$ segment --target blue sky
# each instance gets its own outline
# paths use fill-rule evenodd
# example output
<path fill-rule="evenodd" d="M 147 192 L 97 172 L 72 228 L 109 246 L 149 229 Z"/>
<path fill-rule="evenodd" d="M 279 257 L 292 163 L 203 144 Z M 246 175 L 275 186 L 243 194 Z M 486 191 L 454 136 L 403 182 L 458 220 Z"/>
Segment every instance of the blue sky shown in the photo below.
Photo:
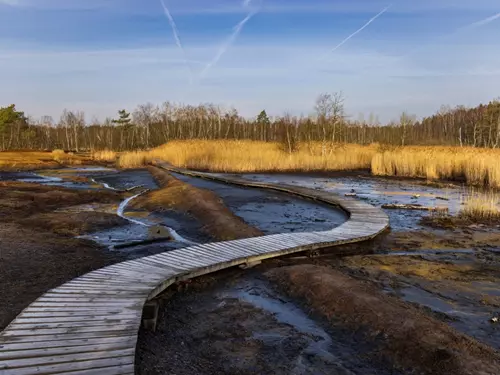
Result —
<path fill-rule="evenodd" d="M 405 110 L 420 116 L 433 113 L 442 105 L 474 105 L 500 97 L 500 3 L 496 0 L 356 0 L 164 0 L 177 28 L 183 49 L 178 46 L 161 0 L 0 0 L 0 105 L 14 104 L 34 117 L 51 114 L 57 120 L 63 109 L 85 110 L 87 118 L 113 116 L 119 108 L 133 109 L 136 105 L 148 102 L 159 104 L 166 101 L 194 104 L 210 102 L 226 107 L 235 106 L 244 116 L 254 116 L 263 108 L 273 115 L 311 113 L 316 96 L 322 92 L 342 91 L 345 95 L 347 113 L 354 118 L 375 113 L 383 121 L 394 119 Z M 334 49 L 389 5 L 386 11 L 339 47 Z"/>

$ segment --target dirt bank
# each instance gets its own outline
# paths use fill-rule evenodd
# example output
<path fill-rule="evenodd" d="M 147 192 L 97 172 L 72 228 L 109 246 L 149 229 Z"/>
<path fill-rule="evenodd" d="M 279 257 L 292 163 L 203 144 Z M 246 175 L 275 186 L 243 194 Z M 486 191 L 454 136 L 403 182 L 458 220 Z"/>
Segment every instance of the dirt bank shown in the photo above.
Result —
<path fill-rule="evenodd" d="M 20 311 L 46 291 L 58 286 L 64 282 L 93 270 L 122 260 L 119 255 L 109 253 L 92 243 L 74 238 L 74 234 L 81 234 L 100 228 L 123 224 L 122 220 L 108 213 L 98 212 L 63 212 L 58 210 L 83 204 L 117 203 L 122 199 L 120 194 L 106 191 L 78 191 L 52 186 L 43 186 L 35 184 L 3 181 L 0 185 L 0 302 L 0 329 L 4 328 Z"/>
<path fill-rule="evenodd" d="M 369 283 L 361 282 L 330 268 L 311 265 L 302 265 L 275 269 L 267 272 L 267 276 L 272 280 L 277 282 L 289 293 L 306 301 L 314 311 L 321 314 L 331 320 L 333 324 L 346 324 L 356 331 L 366 331 L 366 338 L 378 343 L 381 353 L 391 359 L 402 368 L 417 368 L 424 374 L 448 374 L 461 375 L 498 374 L 500 370 L 500 356 L 490 347 L 483 345 L 451 328 L 446 324 L 426 315 L 416 308 L 394 297 L 382 293 Z"/>
<path fill-rule="evenodd" d="M 217 195 L 210 191 L 194 187 L 177 179 L 161 169 L 154 167 L 147 168 L 162 188 L 152 191 L 134 200 L 131 204 L 131 208 L 144 209 L 151 211 L 158 211 L 173 210 L 179 212 L 186 213 L 200 221 L 203 225 L 203 230 L 212 237 L 219 240 L 229 240 L 259 236 L 263 234 L 261 231 L 248 225 L 239 217 L 235 215 L 225 206 Z"/>

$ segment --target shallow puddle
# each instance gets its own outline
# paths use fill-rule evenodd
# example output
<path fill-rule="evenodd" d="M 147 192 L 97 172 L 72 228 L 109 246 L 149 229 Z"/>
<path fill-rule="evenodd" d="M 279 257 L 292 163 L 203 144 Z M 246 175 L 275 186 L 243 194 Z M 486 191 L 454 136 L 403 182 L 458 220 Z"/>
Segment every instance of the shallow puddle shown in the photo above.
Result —
<path fill-rule="evenodd" d="M 342 195 L 356 193 L 356 199 L 361 199 L 375 206 L 379 207 L 385 204 L 417 204 L 428 207 L 447 207 L 450 214 L 455 215 L 461 209 L 462 195 L 467 194 L 462 188 L 438 188 L 425 186 L 407 181 L 386 180 L 379 178 L 362 176 L 358 177 L 336 177 L 328 178 L 303 175 L 283 174 L 272 175 L 260 174 L 247 174 L 240 176 L 248 179 L 262 182 L 279 183 L 301 186 L 331 192 Z M 390 219 L 391 229 L 397 231 L 424 229 L 419 223 L 422 217 L 430 214 L 424 211 L 403 210 L 385 210 Z"/>
<path fill-rule="evenodd" d="M 292 196 L 292 195 L 252 188 L 244 188 L 212 181 L 175 174 L 176 177 L 194 186 L 210 190 L 216 193 L 233 212 L 251 225 L 259 229 L 266 234 L 270 234 L 290 232 L 301 232 L 329 230 L 340 225 L 347 220 L 347 216 L 339 209 Z"/>

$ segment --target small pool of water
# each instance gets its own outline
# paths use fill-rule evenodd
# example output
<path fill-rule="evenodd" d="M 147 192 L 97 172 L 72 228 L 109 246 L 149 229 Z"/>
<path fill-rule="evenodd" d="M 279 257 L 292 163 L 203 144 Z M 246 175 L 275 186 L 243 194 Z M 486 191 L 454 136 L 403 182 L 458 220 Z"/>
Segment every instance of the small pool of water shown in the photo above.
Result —
<path fill-rule="evenodd" d="M 321 204 L 287 194 L 274 192 L 263 189 L 246 188 L 177 174 L 173 174 L 179 179 L 197 187 L 213 191 L 221 198 L 227 207 L 249 224 L 260 229 L 266 234 L 318 231 L 330 230 L 344 223 L 347 219 L 346 213 L 337 208 Z"/>
<path fill-rule="evenodd" d="M 454 215 L 458 213 L 461 207 L 462 197 L 467 192 L 460 188 L 439 188 L 421 185 L 407 181 L 390 180 L 381 178 L 361 176 L 357 177 L 331 177 L 333 178 L 288 174 L 278 174 L 274 175 L 264 174 L 245 174 L 237 176 L 254 181 L 294 185 L 332 192 L 343 196 L 347 193 L 356 193 L 357 199 L 361 199 L 375 206 L 379 207 L 385 204 L 417 204 L 429 207 L 447 207 L 450 214 Z M 396 210 L 388 209 L 384 211 L 389 215 L 392 230 L 401 231 L 424 229 L 419 223 L 422 217 L 430 214 L 426 212 L 401 209 Z"/>

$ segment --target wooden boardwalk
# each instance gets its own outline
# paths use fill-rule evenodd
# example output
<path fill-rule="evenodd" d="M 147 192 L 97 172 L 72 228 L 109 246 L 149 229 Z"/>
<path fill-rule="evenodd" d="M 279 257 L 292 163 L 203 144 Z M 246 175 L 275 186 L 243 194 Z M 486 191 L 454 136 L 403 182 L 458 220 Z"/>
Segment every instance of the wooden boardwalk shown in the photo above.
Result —
<path fill-rule="evenodd" d="M 246 239 L 198 245 L 121 263 L 88 273 L 46 293 L 31 304 L 0 334 L 0 375 L 65 374 L 111 375 L 118 374 L 133 374 L 137 338 L 145 303 L 159 294 L 175 282 L 206 274 L 230 267 L 288 254 L 372 239 L 389 226 L 388 216 L 381 210 L 361 201 L 301 187 L 253 182 L 238 178 L 222 177 L 161 166 L 172 171 L 244 186 L 277 190 L 312 199 L 340 207 L 349 214 L 349 219 L 342 225 L 331 230 L 318 232 L 279 234 Z"/>

